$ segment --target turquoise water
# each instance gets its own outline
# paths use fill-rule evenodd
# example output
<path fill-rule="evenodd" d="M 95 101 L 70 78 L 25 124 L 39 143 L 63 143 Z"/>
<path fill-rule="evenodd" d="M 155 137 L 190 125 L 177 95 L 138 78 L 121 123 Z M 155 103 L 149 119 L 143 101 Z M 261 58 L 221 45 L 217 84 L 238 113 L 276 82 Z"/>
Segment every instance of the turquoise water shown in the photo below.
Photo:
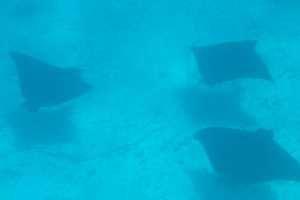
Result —
<path fill-rule="evenodd" d="M 209 126 L 223 126 L 254 130 L 261 127 L 274 130 L 275 140 L 300 161 L 299 136 L 300 97 L 299 92 L 300 61 L 299 57 L 300 5 L 297 1 L 253 0 L 187 0 L 143 1 L 127 0 L 89 1 L 75 0 L 12 0 L 0 2 L 0 56 L 1 68 L 0 117 L 1 121 L 0 134 L 0 199 L 53 200 L 96 200 L 100 199 L 145 200 L 159 199 L 168 200 L 206 200 L 213 191 L 212 199 L 233 200 L 248 200 L 299 199 L 299 183 L 283 181 L 244 186 L 234 191 L 220 187 L 215 193 L 214 173 L 202 147 L 192 136 L 198 129 Z M 42 109 L 37 113 L 28 112 L 20 107 L 24 101 L 20 93 L 17 71 L 7 51 L 18 51 L 59 67 L 75 67 L 83 70 L 82 78 L 94 87 L 91 92 L 64 104 Z M 189 47 L 232 41 L 239 41 L 245 39 L 258 40 L 257 51 L 268 67 L 275 81 L 275 85 L 259 79 L 243 79 L 225 83 L 213 88 L 202 85 L 195 86 L 201 77 Z"/>

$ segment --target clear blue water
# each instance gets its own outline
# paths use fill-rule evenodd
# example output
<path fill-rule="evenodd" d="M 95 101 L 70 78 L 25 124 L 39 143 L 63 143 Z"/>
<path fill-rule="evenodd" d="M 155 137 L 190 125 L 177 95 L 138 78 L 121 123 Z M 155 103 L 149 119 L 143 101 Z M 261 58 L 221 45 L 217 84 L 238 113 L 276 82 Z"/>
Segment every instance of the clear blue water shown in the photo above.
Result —
<path fill-rule="evenodd" d="M 213 193 L 212 200 L 248 200 L 299 199 L 299 183 L 282 181 L 244 186 L 236 190 L 230 190 L 220 187 L 214 192 L 216 185 L 213 180 L 217 176 L 213 171 L 202 147 L 192 136 L 198 129 L 209 126 L 219 126 L 234 127 L 252 130 L 261 127 L 275 130 L 275 140 L 300 161 L 299 136 L 299 88 L 300 65 L 299 57 L 300 3 L 295 0 L 284 1 L 276 0 L 231 0 L 168 0 L 162 1 L 110 0 L 106 1 L 98 0 L 12 0 L 0 2 L 0 78 L 1 89 L 0 96 L 0 199 L 53 200 L 94 200 L 103 199 L 118 200 L 151 199 L 176 200 L 205 200 Z M 63 104 L 41 109 L 36 114 L 26 111 L 19 106 L 24 102 L 20 92 L 18 76 L 13 62 L 7 51 L 18 51 L 59 67 L 75 67 L 83 70 L 82 78 L 93 86 L 93 91 Z M 201 77 L 189 47 L 232 41 L 239 41 L 245 39 L 258 40 L 257 51 L 273 75 L 276 85 L 260 80 L 250 79 L 236 80 L 210 89 L 204 85 L 195 86 Z"/>

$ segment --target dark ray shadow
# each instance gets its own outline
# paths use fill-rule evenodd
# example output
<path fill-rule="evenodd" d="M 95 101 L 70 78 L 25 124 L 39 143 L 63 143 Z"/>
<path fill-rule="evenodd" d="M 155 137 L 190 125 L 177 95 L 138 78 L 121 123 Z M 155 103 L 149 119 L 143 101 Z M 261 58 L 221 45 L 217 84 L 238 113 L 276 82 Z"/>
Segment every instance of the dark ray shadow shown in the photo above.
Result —
<path fill-rule="evenodd" d="M 253 117 L 249 115 L 241 108 L 240 101 L 240 97 L 243 91 L 239 87 L 231 88 L 218 88 L 220 87 L 212 88 L 208 88 L 202 86 L 194 89 L 188 93 L 185 99 L 186 103 L 185 109 L 187 113 L 191 116 L 194 121 L 198 123 L 211 124 L 224 124 L 234 126 L 253 126 L 257 124 Z"/>
<path fill-rule="evenodd" d="M 73 125 L 70 118 L 71 114 L 71 107 L 62 107 L 64 108 L 49 110 L 40 110 L 39 112 L 35 113 L 24 111 L 17 116 L 14 120 L 12 124 L 12 129 L 15 134 L 16 144 L 20 147 L 24 148 L 28 148 L 37 145 L 52 145 L 62 143 L 70 142 L 76 140 L 76 129 Z"/>
<path fill-rule="evenodd" d="M 217 184 L 216 177 L 217 179 L 217 175 L 211 174 L 207 172 L 202 172 L 194 170 L 190 170 L 186 172 L 192 181 L 196 191 L 199 195 L 199 199 L 206 200 L 230 200 L 234 199 L 245 200 L 275 200 L 274 194 L 270 188 L 267 183 L 263 183 L 250 185 L 246 185 L 240 186 L 235 189 L 229 189 L 225 188 L 222 184 Z"/>

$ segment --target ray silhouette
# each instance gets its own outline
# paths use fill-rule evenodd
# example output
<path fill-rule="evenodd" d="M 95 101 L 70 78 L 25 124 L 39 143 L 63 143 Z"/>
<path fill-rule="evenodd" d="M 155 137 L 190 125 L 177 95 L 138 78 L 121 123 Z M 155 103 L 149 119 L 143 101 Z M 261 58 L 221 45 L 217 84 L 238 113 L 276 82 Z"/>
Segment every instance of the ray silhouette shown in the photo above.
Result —
<path fill-rule="evenodd" d="M 277 143 L 273 139 L 273 133 L 271 130 L 259 129 L 253 132 L 245 130 L 219 127 L 209 127 L 196 132 L 195 137 L 203 146 L 214 170 L 220 176 L 219 180 L 225 184 L 229 188 L 234 188 L 238 185 L 245 184 L 251 184 L 279 180 L 283 180 L 300 181 L 300 164 L 285 150 Z"/>
<path fill-rule="evenodd" d="M 72 67 L 68 68 L 62 68 L 51 65 L 38 60 L 32 57 L 14 51 L 10 51 L 9 53 L 15 64 L 18 72 L 19 80 L 20 87 L 22 96 L 26 100 L 23 105 L 30 111 L 37 111 L 41 107 L 47 107 L 60 104 L 66 102 L 86 93 L 91 90 L 91 86 L 80 78 L 80 70 Z"/>
<path fill-rule="evenodd" d="M 191 47 L 192 52 L 193 52 L 198 65 L 199 72 L 205 77 L 200 81 L 211 87 L 221 83 L 230 81 L 242 78 L 258 78 L 266 80 L 275 83 L 270 73 L 255 49 L 257 41 L 244 40 L 240 42 L 230 42 L 211 45 L 207 46 L 197 47 Z"/>

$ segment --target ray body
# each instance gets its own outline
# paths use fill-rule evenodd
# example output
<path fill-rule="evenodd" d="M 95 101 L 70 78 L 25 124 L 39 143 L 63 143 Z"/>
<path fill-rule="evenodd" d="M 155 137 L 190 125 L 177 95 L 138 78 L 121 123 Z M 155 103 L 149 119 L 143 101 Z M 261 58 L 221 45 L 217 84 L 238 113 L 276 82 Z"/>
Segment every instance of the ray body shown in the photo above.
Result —
<path fill-rule="evenodd" d="M 257 53 L 255 49 L 256 41 L 245 40 L 240 42 L 231 42 L 223 43 L 200 47 L 191 47 L 196 59 L 198 66 L 200 72 L 204 77 L 202 81 L 209 86 L 214 86 L 217 84 L 242 78 L 258 78 L 266 80 L 275 83 L 270 73 L 260 57 Z"/>
<path fill-rule="evenodd" d="M 29 56 L 25 55 L 21 53 L 11 51 L 9 53 L 15 64 L 18 72 L 19 79 L 21 92 L 23 97 L 26 101 L 24 104 L 29 110 L 34 111 L 38 110 L 40 106 L 41 107 L 47 107 L 63 103 L 73 99 L 91 90 L 91 86 L 80 78 L 80 70 L 73 68 L 62 68 L 51 65 L 35 59 Z"/>
<path fill-rule="evenodd" d="M 216 173 L 220 174 L 220 179 L 229 187 L 235 186 L 241 184 L 251 184 L 269 181 L 280 180 L 285 180 L 300 181 L 300 165 L 292 156 L 273 140 L 273 134 L 271 130 L 259 129 L 254 132 L 243 130 L 219 127 L 209 127 L 201 130 L 195 134 L 195 138 L 201 142 L 207 154 L 212 166 Z"/>

